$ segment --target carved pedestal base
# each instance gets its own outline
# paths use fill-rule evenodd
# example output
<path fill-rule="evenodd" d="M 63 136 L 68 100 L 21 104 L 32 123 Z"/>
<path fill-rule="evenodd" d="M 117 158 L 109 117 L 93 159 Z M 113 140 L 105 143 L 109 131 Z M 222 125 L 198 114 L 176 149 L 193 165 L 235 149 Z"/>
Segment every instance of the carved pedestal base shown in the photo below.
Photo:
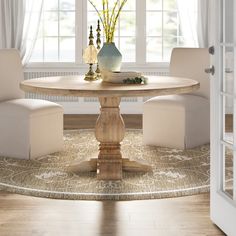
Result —
<path fill-rule="evenodd" d="M 97 166 L 97 178 L 101 180 L 122 180 L 122 157 L 120 149 L 120 142 L 124 139 L 125 131 L 125 127 L 123 119 L 120 114 L 120 107 L 119 109 L 120 102 L 120 98 L 114 97 L 103 97 L 99 99 L 101 106 L 101 112 L 96 124 L 95 133 L 96 138 L 100 143 L 99 153 L 98 157 Z"/>
<path fill-rule="evenodd" d="M 88 161 L 87 161 L 75 163 L 69 167 L 69 170 L 75 173 L 90 172 L 98 172 L 98 165 L 99 165 L 97 157 Z M 122 171 L 129 172 L 143 172 L 143 173 L 152 171 L 152 168 L 148 164 L 142 163 L 136 161 L 132 161 L 128 159 L 124 158 L 123 160 L 122 158 Z M 108 179 L 107 180 L 120 180 L 120 179 L 113 177 L 114 178 L 111 177 L 112 173 L 110 174 L 110 178 Z M 109 167 L 109 159 L 107 163 L 102 163 L 102 165 Z M 100 169 L 100 171 L 105 171 L 106 176 L 107 175 L 107 169 Z M 102 179 L 102 175 L 100 175 L 100 179 L 98 176 L 99 179 L 106 180 L 104 176 Z M 110 172 L 113 168 L 112 166 L 111 169 L 108 170 Z M 113 165 L 115 162 L 115 160 L 113 160 Z M 116 173 L 115 176 L 118 176 Z"/>
<path fill-rule="evenodd" d="M 100 142 L 98 159 L 92 159 L 89 161 L 78 163 L 73 164 L 69 169 L 74 172 L 97 171 L 97 178 L 100 180 L 122 180 L 122 171 L 128 171 L 143 172 L 152 171 L 150 166 L 126 159 L 122 159 L 120 143 L 124 138 L 125 132 L 125 127 L 124 122 L 120 114 L 120 98 L 116 97 L 103 97 L 99 99 L 101 106 L 101 113 L 98 119 L 96 124 L 95 133 L 96 139 Z"/>

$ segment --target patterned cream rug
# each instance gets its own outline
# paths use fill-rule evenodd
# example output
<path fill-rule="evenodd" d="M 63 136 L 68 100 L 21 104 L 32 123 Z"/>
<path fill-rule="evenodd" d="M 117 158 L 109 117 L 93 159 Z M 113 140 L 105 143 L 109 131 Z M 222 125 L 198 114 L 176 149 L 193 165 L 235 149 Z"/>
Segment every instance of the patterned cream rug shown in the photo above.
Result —
<path fill-rule="evenodd" d="M 93 200 L 128 200 L 151 199 L 182 196 L 203 193 L 209 191 L 209 145 L 205 145 L 194 149 L 184 151 L 180 150 L 156 147 L 142 146 L 142 130 L 127 130 L 125 139 L 122 144 L 122 150 L 123 156 L 135 160 L 144 160 L 153 167 L 153 172 L 147 173 L 124 173 L 124 179 L 121 181 L 97 181 L 95 177 L 95 173 L 84 173 L 77 175 L 69 172 L 66 166 L 76 160 L 84 161 L 96 156 L 98 152 L 98 144 L 95 139 L 93 130 L 79 130 L 75 131 L 65 131 L 64 138 L 65 142 L 64 147 L 64 151 L 55 154 L 42 157 L 35 160 L 18 160 L 5 157 L 0 157 L 0 189 L 7 191 L 26 195 L 62 199 Z"/>

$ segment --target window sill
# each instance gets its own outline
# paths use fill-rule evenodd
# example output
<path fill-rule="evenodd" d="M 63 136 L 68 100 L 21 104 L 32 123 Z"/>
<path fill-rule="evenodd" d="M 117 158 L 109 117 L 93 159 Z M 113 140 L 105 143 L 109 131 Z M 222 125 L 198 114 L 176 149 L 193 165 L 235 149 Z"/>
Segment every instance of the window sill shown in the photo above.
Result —
<path fill-rule="evenodd" d="M 84 73 L 88 70 L 88 66 L 84 64 L 68 63 L 54 63 L 50 62 L 48 63 L 30 63 L 25 66 L 25 72 L 40 71 L 55 71 L 60 72 L 64 71 L 79 72 Z M 146 72 L 167 71 L 168 71 L 169 67 L 169 63 L 167 62 L 159 62 L 157 63 L 149 63 L 143 64 L 127 63 L 123 63 L 122 70 L 132 70 Z"/>

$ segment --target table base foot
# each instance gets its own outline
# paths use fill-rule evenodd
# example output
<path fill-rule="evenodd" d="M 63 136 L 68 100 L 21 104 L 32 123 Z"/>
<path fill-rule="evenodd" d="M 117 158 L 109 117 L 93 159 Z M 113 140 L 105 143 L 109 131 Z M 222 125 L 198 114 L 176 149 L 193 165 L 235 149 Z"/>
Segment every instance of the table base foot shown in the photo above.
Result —
<path fill-rule="evenodd" d="M 122 165 L 123 171 L 130 172 L 150 172 L 152 171 L 152 167 L 149 165 L 148 164 L 137 161 L 132 161 L 128 159 L 123 159 L 123 163 Z"/>
<path fill-rule="evenodd" d="M 79 162 L 75 162 L 72 164 L 68 166 L 68 171 L 72 172 L 76 174 L 82 173 L 85 172 L 96 172 L 97 170 L 97 158 L 93 158 L 88 161 Z"/>
<path fill-rule="evenodd" d="M 128 172 L 144 172 L 142 173 L 150 172 L 152 171 L 152 167 L 150 165 L 136 161 L 132 161 L 128 159 L 116 160 L 98 160 L 97 158 L 93 158 L 88 161 L 80 162 L 75 163 L 69 166 L 68 169 L 69 171 L 74 173 L 77 174 L 85 172 L 97 172 L 97 179 L 102 180 L 122 180 L 122 173 L 123 171 Z"/>

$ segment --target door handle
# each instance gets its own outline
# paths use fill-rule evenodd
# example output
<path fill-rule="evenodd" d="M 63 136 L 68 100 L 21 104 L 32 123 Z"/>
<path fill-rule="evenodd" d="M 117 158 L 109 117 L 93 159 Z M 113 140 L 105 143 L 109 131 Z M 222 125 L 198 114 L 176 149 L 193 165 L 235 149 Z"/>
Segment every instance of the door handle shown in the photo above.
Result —
<path fill-rule="evenodd" d="M 209 54 L 214 55 L 215 53 L 215 48 L 216 47 L 212 46 L 208 49 Z"/>
<path fill-rule="evenodd" d="M 210 68 L 205 69 L 205 73 L 213 75 L 215 74 L 215 67 L 213 66 Z"/>

